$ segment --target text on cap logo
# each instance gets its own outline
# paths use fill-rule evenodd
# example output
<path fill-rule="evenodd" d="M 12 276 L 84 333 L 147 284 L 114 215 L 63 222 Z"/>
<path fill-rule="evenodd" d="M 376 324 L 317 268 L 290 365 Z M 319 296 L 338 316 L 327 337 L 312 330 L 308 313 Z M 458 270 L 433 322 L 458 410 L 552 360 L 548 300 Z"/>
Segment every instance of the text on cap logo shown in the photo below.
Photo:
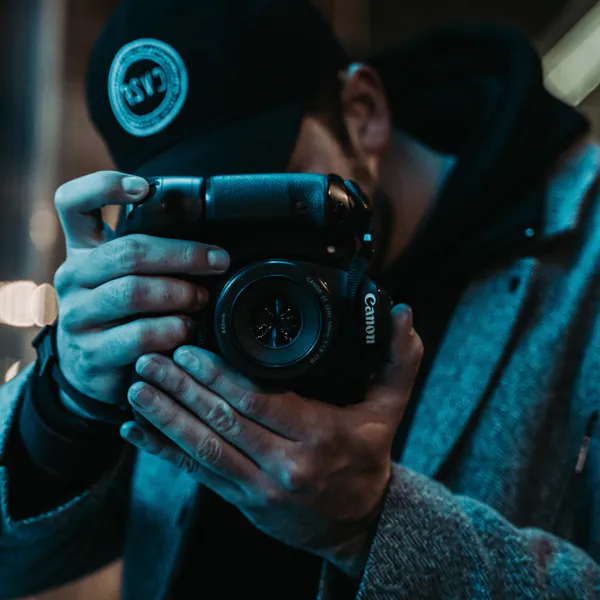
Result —
<path fill-rule="evenodd" d="M 146 137 L 156 134 L 168 126 L 180 112 L 185 102 L 188 90 L 188 79 L 186 67 L 179 53 L 172 47 L 164 42 L 153 39 L 141 39 L 132 42 L 121 48 L 115 57 L 109 75 L 109 96 L 112 109 L 121 127 L 130 134 L 137 137 Z"/>

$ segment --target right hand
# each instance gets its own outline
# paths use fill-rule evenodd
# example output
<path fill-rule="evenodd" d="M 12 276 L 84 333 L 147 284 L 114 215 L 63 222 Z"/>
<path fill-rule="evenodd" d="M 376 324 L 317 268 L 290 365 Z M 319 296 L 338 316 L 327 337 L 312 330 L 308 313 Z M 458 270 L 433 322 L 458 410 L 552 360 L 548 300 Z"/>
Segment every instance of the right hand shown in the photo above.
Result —
<path fill-rule="evenodd" d="M 141 355 L 151 352 L 169 352 L 190 341 L 192 321 L 188 315 L 196 312 L 207 303 L 207 291 L 201 287 L 169 275 L 215 275 L 228 269 L 228 254 L 215 263 L 221 249 L 194 242 L 165 239 L 141 235 L 133 235 L 117 238 L 115 232 L 101 219 L 102 206 L 131 204 L 142 199 L 148 192 L 147 181 L 116 172 L 98 172 L 64 184 L 56 192 L 55 205 L 66 237 L 66 260 L 56 272 L 55 285 L 59 299 L 59 314 L 57 326 L 57 349 L 60 367 L 65 377 L 75 389 L 101 402 L 125 406 L 131 367 Z"/>

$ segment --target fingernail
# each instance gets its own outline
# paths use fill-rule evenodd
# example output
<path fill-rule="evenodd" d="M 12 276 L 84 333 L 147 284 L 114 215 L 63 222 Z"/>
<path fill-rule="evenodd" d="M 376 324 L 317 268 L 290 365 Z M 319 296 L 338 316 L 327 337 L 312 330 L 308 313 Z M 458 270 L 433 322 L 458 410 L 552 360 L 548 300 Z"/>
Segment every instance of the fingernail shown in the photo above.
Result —
<path fill-rule="evenodd" d="M 412 311 L 411 307 L 405 304 L 398 304 L 396 308 L 396 310 L 402 313 L 407 317 L 411 315 L 412 315 Z"/>
<path fill-rule="evenodd" d="M 400 314 L 402 320 L 403 320 L 404 324 L 410 328 L 412 335 L 413 325 L 413 311 L 408 305 L 404 304 L 400 304 L 394 309 Z"/>
<path fill-rule="evenodd" d="M 175 352 L 174 358 L 175 362 L 187 370 L 198 370 L 200 366 L 200 360 L 188 350 L 179 350 Z"/>
<path fill-rule="evenodd" d="M 130 388 L 128 394 L 128 398 L 132 404 L 141 409 L 147 409 L 151 408 L 155 400 L 155 394 L 144 384 L 137 383 Z"/>
<path fill-rule="evenodd" d="M 145 434 L 141 428 L 132 423 L 126 423 L 121 429 L 121 436 L 126 440 L 135 444 L 139 444 L 140 445 L 144 443 L 146 438 Z"/>
<path fill-rule="evenodd" d="M 154 370 L 154 361 L 149 358 L 143 357 L 137 360 L 136 367 L 136 371 L 141 375 L 147 375 L 151 374 Z"/>
<path fill-rule="evenodd" d="M 229 258 L 228 254 L 224 251 L 219 249 L 211 249 L 208 253 L 208 262 L 212 269 L 218 271 L 222 271 L 226 270 L 229 265 Z"/>
<path fill-rule="evenodd" d="M 122 189 L 128 194 L 135 197 L 139 197 L 146 192 L 148 188 L 148 184 L 146 180 L 140 177 L 129 176 L 122 178 L 121 183 Z"/>

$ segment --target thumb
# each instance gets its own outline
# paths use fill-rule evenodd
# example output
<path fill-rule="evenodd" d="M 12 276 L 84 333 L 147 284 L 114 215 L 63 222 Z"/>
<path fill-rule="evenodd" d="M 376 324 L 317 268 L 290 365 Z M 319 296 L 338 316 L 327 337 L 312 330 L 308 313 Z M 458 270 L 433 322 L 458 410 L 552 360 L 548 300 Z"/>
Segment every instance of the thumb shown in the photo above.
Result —
<path fill-rule="evenodd" d="M 102 219 L 101 210 L 105 205 L 123 205 L 131 204 L 142 199 L 148 192 L 148 182 L 143 178 L 112 171 L 103 171 L 88 175 L 69 182 L 63 185 L 57 190 L 55 198 L 55 206 L 65 234 L 67 251 L 75 249 L 91 249 L 112 239 L 114 234 Z"/>
<path fill-rule="evenodd" d="M 393 335 L 388 364 L 384 368 L 383 374 L 367 394 L 366 403 L 392 414 L 396 417 L 399 422 L 408 403 L 423 354 L 423 345 L 420 338 L 413 328 L 413 312 L 407 305 L 396 305 L 392 311 Z"/>

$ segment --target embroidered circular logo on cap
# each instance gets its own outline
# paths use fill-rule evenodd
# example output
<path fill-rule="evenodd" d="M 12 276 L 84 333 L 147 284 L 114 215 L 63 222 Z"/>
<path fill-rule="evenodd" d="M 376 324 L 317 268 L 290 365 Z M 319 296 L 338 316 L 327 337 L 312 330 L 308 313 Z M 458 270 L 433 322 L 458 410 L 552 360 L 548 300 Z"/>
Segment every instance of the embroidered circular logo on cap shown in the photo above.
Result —
<path fill-rule="evenodd" d="M 153 39 L 140 39 L 125 45 L 116 55 L 109 74 L 109 94 L 111 106 L 117 120 L 124 130 L 135 137 L 146 137 L 156 134 L 168 126 L 180 112 L 186 100 L 188 89 L 188 77 L 186 67 L 179 53 L 171 46 L 161 41 Z"/>

